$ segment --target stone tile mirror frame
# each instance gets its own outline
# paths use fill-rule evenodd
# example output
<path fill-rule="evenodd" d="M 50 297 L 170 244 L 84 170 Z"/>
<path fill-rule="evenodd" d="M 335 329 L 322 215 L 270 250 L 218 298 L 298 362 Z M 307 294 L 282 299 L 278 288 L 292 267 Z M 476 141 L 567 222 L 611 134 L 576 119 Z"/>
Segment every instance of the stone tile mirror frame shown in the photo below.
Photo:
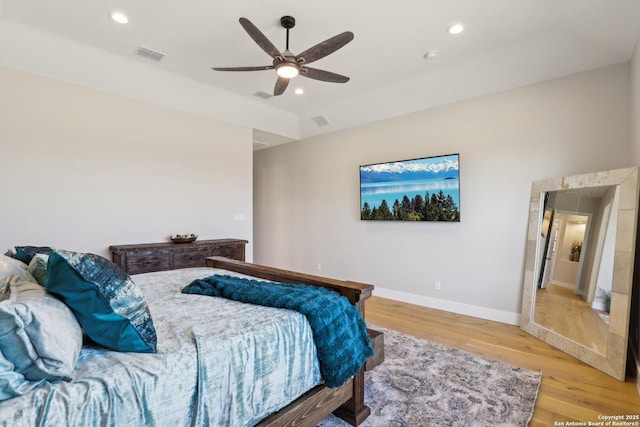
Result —
<path fill-rule="evenodd" d="M 638 212 L 639 167 L 629 168 L 537 181 L 532 184 L 530 209 L 527 238 L 521 322 L 521 328 L 536 337 L 619 380 L 624 381 L 627 355 L 632 283 Z M 617 186 L 618 207 L 617 212 L 612 211 L 611 215 L 617 214 L 615 249 L 613 269 L 610 319 L 607 338 L 606 354 L 601 354 L 589 348 L 536 323 L 534 318 L 535 300 L 537 287 L 536 272 L 539 268 L 538 240 L 541 234 L 544 195 L 548 192 L 602 186 Z"/>

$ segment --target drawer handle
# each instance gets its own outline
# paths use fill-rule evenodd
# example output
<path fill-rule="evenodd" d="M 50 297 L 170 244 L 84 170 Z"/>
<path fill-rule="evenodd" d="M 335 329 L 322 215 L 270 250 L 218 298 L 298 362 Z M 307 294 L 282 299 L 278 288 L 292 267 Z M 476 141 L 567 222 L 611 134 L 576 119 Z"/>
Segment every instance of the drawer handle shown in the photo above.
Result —
<path fill-rule="evenodd" d="M 144 261 L 144 264 L 147 265 L 152 265 L 158 263 L 154 260 L 152 259 L 148 259 Z"/>

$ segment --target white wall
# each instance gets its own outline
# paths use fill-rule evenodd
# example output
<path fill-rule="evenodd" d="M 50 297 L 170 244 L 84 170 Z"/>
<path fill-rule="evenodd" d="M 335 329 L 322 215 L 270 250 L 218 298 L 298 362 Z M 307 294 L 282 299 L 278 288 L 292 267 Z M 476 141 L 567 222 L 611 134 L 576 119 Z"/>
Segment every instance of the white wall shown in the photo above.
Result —
<path fill-rule="evenodd" d="M 47 245 L 109 256 L 108 245 L 165 241 L 170 234 L 196 232 L 203 238 L 237 237 L 252 240 L 252 129 L 44 77 L 6 67 L 0 67 L 0 171 L 2 178 L 0 236 L 0 252 L 16 245 Z M 245 214 L 245 221 L 234 221 L 234 214 Z M 248 258 L 252 259 L 252 246 L 247 249 Z"/>
<path fill-rule="evenodd" d="M 629 64 L 621 64 L 416 113 L 256 152 L 254 156 L 254 256 L 255 262 L 375 284 L 376 294 L 517 324 L 520 313 L 525 243 L 531 182 L 535 180 L 629 166 L 634 163 L 630 157 L 629 86 Z M 373 222 L 359 221 L 359 165 L 460 152 L 461 178 L 461 222 L 456 224 Z M 434 281 L 442 282 L 441 291 L 434 290 Z"/>

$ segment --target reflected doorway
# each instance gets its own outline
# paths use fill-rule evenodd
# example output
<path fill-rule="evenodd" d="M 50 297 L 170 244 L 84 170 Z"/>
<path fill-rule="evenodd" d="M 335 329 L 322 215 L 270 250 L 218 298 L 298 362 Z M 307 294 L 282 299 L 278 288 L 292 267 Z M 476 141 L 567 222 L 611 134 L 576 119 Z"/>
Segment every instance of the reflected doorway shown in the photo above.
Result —
<path fill-rule="evenodd" d="M 540 288 L 547 288 L 550 282 L 571 289 L 579 295 L 587 296 L 587 290 L 581 286 L 583 259 L 583 245 L 587 241 L 590 216 L 557 211 L 553 213 L 553 220 L 550 224 L 547 254 L 547 259 Z"/>

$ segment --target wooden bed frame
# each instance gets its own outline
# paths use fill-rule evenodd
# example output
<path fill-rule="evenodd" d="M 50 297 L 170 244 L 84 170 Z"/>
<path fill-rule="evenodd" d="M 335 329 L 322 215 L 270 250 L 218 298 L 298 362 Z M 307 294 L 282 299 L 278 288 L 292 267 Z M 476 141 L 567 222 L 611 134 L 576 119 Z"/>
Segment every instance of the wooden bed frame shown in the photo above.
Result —
<path fill-rule="evenodd" d="M 317 386 L 278 412 L 269 416 L 256 425 L 260 427 L 274 426 L 314 426 L 328 415 L 332 413 L 354 426 L 360 425 L 370 414 L 370 409 L 364 402 L 364 366 L 354 377 L 338 388 L 329 388 L 323 385 Z M 348 298 L 350 302 L 358 308 L 364 319 L 365 309 L 365 300 L 371 296 L 374 286 L 350 281 L 344 281 L 316 276 L 219 257 L 210 257 L 205 260 L 208 267 L 224 269 L 268 280 L 289 283 L 298 283 L 328 288 L 336 291 Z"/>

